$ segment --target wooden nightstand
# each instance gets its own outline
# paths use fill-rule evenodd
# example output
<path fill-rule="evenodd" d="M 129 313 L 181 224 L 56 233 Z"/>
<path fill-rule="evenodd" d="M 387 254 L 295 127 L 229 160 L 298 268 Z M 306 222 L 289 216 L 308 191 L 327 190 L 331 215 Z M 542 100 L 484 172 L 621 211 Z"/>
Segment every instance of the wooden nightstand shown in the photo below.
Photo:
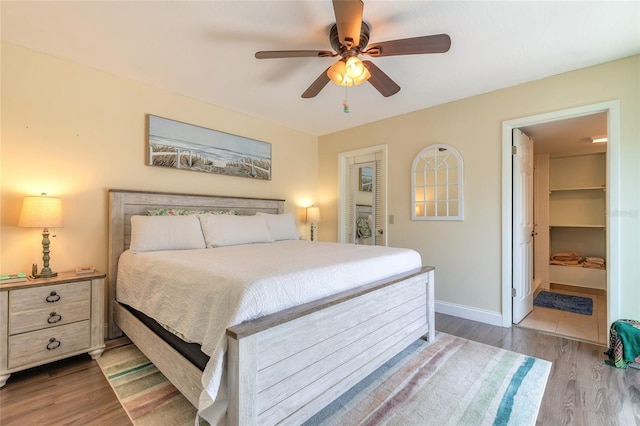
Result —
<path fill-rule="evenodd" d="M 99 272 L 80 274 L 73 272 L 62 272 L 56 277 L 30 280 L 25 282 L 0 285 L 0 387 L 4 386 L 11 373 L 86 352 L 95 360 L 104 352 L 104 290 L 105 274 Z"/>

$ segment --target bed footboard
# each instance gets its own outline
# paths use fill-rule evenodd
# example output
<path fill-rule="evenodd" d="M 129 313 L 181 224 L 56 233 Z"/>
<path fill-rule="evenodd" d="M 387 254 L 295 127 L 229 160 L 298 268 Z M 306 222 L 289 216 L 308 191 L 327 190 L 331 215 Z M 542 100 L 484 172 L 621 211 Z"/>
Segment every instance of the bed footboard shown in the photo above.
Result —
<path fill-rule="evenodd" d="M 114 302 L 114 318 L 117 325 L 127 336 L 171 382 L 187 399 L 194 407 L 198 407 L 200 395 L 203 389 L 201 382 L 202 372 L 168 344 L 154 333 L 119 303 Z"/>
<path fill-rule="evenodd" d="M 434 268 L 426 267 L 418 272 L 383 283 L 374 284 L 354 290 L 351 294 L 343 294 L 311 303 L 228 329 L 228 378 L 229 396 L 228 419 L 230 425 L 243 425 L 300 424 L 331 402 L 424 334 L 430 342 L 435 336 L 434 311 Z"/>

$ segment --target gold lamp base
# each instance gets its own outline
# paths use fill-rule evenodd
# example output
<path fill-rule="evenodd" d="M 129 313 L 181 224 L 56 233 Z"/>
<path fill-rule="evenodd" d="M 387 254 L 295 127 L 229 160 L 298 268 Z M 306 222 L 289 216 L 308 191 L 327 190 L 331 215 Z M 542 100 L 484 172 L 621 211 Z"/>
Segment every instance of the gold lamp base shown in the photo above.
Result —
<path fill-rule="evenodd" d="M 49 248 L 50 244 L 48 228 L 45 227 L 42 234 L 43 238 L 42 242 L 43 250 L 43 267 L 39 274 L 34 274 L 34 278 L 49 278 L 57 276 L 58 274 L 57 272 L 53 272 L 49 266 L 50 254 L 49 256 L 50 251 Z"/>
<path fill-rule="evenodd" d="M 42 272 L 34 275 L 34 278 L 48 278 L 55 277 L 59 274 L 56 272 Z"/>

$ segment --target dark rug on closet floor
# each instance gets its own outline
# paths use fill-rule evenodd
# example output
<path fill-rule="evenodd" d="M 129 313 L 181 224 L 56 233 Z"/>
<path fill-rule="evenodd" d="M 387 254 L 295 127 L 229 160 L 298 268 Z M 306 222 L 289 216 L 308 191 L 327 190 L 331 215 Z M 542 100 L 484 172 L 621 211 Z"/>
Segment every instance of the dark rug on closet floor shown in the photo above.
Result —
<path fill-rule="evenodd" d="M 534 306 L 556 309 L 585 315 L 592 315 L 593 311 L 593 299 L 586 297 L 576 296 L 550 292 L 546 291 L 541 291 L 535 298 L 533 302 Z"/>

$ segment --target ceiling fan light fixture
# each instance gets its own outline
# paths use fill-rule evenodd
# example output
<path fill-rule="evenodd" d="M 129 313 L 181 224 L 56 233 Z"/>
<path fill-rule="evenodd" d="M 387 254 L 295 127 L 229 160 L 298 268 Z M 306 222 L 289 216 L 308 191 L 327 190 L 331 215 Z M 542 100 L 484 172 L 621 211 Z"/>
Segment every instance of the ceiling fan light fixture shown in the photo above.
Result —
<path fill-rule="evenodd" d="M 371 76 L 370 72 L 369 71 L 365 66 L 364 68 L 364 72 L 357 78 L 353 79 L 353 85 L 357 85 L 356 86 L 368 80 Z"/>
<path fill-rule="evenodd" d="M 327 75 L 331 81 L 341 86 L 346 74 L 346 62 L 343 58 L 332 65 L 327 71 Z"/>
<path fill-rule="evenodd" d="M 355 82 L 347 76 L 345 75 L 342 81 L 338 83 L 336 83 L 337 85 L 350 87 L 355 85 Z"/>
<path fill-rule="evenodd" d="M 358 85 L 372 77 L 369 71 L 364 65 L 360 59 L 356 57 L 351 57 L 348 59 L 342 59 L 333 64 L 327 71 L 327 75 L 331 81 L 340 86 L 353 86 Z"/>
<path fill-rule="evenodd" d="M 360 59 L 356 56 L 352 56 L 347 59 L 346 64 L 346 74 L 351 80 L 356 80 L 362 77 L 365 73 L 366 69 L 364 65 Z"/>

